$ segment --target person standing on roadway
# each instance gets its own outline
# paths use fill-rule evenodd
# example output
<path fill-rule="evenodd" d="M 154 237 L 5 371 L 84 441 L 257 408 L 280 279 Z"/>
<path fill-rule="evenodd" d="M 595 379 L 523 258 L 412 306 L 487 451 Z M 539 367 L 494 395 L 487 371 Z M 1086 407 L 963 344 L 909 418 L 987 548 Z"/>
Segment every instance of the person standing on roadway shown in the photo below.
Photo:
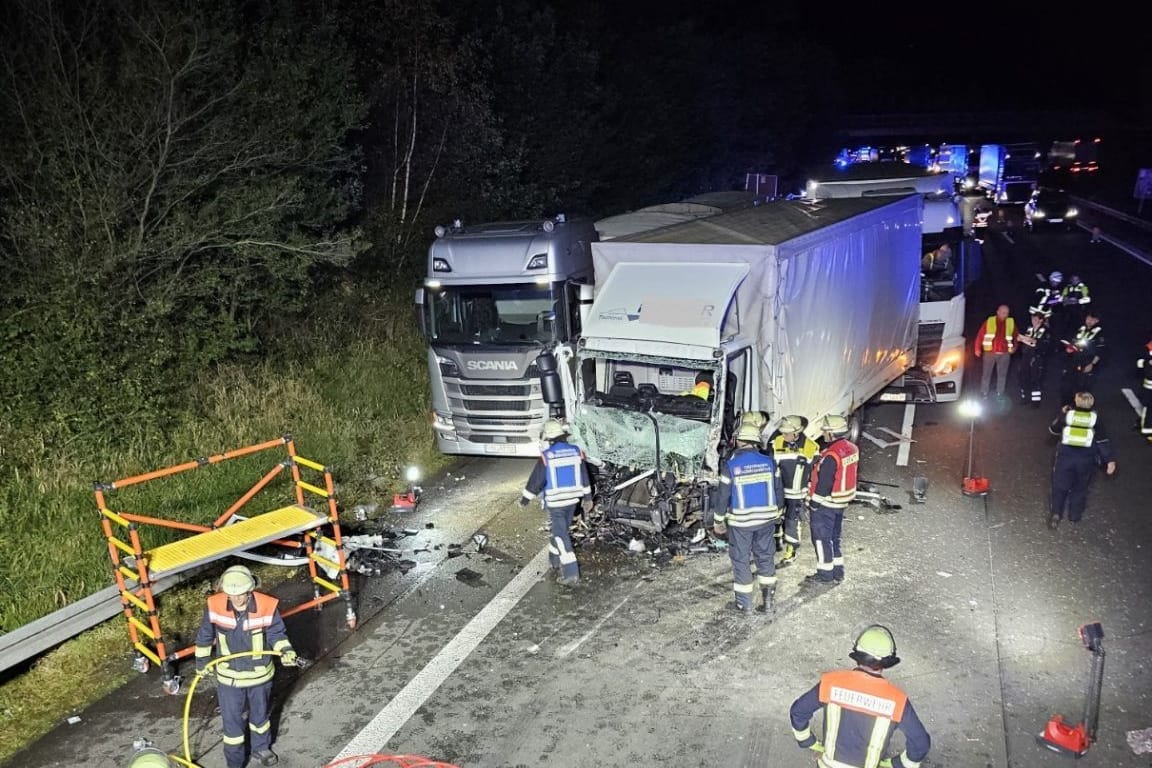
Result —
<path fill-rule="evenodd" d="M 543 451 L 528 480 L 519 503 L 524 507 L 543 492 L 543 504 L 549 516 L 550 534 L 548 546 L 550 565 L 559 571 L 558 584 L 572 586 L 579 582 L 580 570 L 572 544 L 570 531 L 577 503 L 581 503 L 586 513 L 592 509 L 591 486 L 585 456 L 580 448 L 567 442 L 568 429 L 558 421 L 550 418 L 543 426 L 543 437 L 549 444 Z"/>
<path fill-rule="evenodd" d="M 1145 344 L 1144 354 L 1137 360 L 1136 365 L 1142 372 L 1141 388 L 1138 397 L 1142 407 L 1139 422 L 1139 430 L 1146 441 L 1152 444 L 1152 406 L 1152 340 Z"/>
<path fill-rule="evenodd" d="M 1099 315 L 1096 310 L 1090 309 L 1085 314 L 1083 323 L 1071 341 L 1065 341 L 1065 358 L 1061 384 L 1061 405 L 1071 406 L 1076 392 L 1092 392 L 1098 374 L 1098 370 L 1104 359 L 1106 351 L 1106 341 L 1101 328 Z"/>
<path fill-rule="evenodd" d="M 809 484 L 810 522 L 812 539 L 816 555 L 816 572 L 805 577 L 807 581 L 822 584 L 838 584 L 844 580 L 844 561 L 841 545 L 844 512 L 847 506 L 856 496 L 859 449 L 847 437 L 849 429 L 847 419 L 842 415 L 829 414 L 822 419 L 821 426 L 824 447 L 814 462 Z"/>
<path fill-rule="evenodd" d="M 1001 304 L 994 314 L 987 318 L 976 335 L 974 345 L 974 353 L 977 358 L 982 358 L 981 397 L 985 398 L 989 396 L 993 372 L 996 371 L 996 397 L 1004 397 L 1005 393 L 1011 356 L 1015 350 L 1017 332 L 1015 320 L 1010 315 L 1009 305 Z"/>
<path fill-rule="evenodd" d="M 727 534 L 729 553 L 733 571 L 734 610 L 745 615 L 751 615 L 754 580 L 762 593 L 762 605 L 756 610 L 766 613 L 771 612 L 777 578 L 775 572 L 775 530 L 777 520 L 782 516 L 783 494 L 780 473 L 774 458 L 760 451 L 762 429 L 750 423 L 741 426 L 736 435 L 736 449 L 723 465 L 715 491 L 712 505 L 716 512 L 714 519 L 714 532 L 718 537 Z M 751 569 L 753 560 L 756 566 L 755 581 Z"/>
<path fill-rule="evenodd" d="M 778 527 L 777 534 L 782 540 L 780 567 L 786 566 L 795 560 L 800 539 L 800 529 L 804 506 L 808 496 L 808 486 L 812 462 L 819 449 L 816 443 L 804 433 L 805 420 L 801 416 L 791 415 L 783 418 L 768 442 L 780 471 L 783 487 L 785 509 L 782 526 Z"/>
<path fill-rule="evenodd" d="M 791 726 L 799 747 L 818 752 L 817 765 L 821 768 L 918 768 L 930 751 L 931 739 L 906 694 L 885 678 L 883 672 L 900 662 L 891 631 L 882 625 L 871 625 L 858 636 L 849 655 L 858 665 L 853 669 L 827 672 L 821 676 L 819 683 L 795 700 L 790 709 Z M 901 754 L 889 760 L 882 757 L 893 732 L 898 729 L 904 734 L 905 748 Z M 810 725 L 813 714 L 823 707 L 823 743 L 813 735 Z"/>
<path fill-rule="evenodd" d="M 1021 357 L 1018 373 L 1019 377 L 1021 403 L 1030 402 L 1033 408 L 1038 408 L 1042 400 L 1047 361 L 1053 347 L 1053 340 L 1046 316 L 1043 312 L 1032 311 L 1030 315 L 1030 326 L 1017 336 Z"/>
<path fill-rule="evenodd" d="M 194 654 L 198 676 L 207 675 L 214 650 L 222 657 L 237 653 L 271 651 L 279 652 L 282 666 L 295 666 L 299 660 L 289 641 L 276 598 L 256 591 L 257 581 L 247 567 L 238 564 L 225 570 L 220 579 L 220 592 L 208 598 L 203 620 L 195 641 Z M 272 750 L 271 721 L 269 703 L 274 673 L 274 656 L 268 653 L 217 661 L 212 668 L 216 675 L 218 703 L 223 723 L 223 749 L 227 768 L 242 768 L 245 763 L 245 736 L 250 737 L 253 761 L 263 766 L 277 765 L 278 757 Z"/>
<path fill-rule="evenodd" d="M 1065 407 L 1064 412 L 1049 427 L 1049 432 L 1060 436 L 1052 472 L 1049 529 L 1056 530 L 1066 511 L 1070 522 L 1077 523 L 1082 519 L 1090 486 L 1098 466 L 1103 466 L 1109 476 L 1115 472 L 1116 464 L 1110 441 L 1099 422 L 1098 415 L 1094 410 L 1094 396 L 1087 392 L 1077 392 L 1074 397 L 1073 408 Z"/>

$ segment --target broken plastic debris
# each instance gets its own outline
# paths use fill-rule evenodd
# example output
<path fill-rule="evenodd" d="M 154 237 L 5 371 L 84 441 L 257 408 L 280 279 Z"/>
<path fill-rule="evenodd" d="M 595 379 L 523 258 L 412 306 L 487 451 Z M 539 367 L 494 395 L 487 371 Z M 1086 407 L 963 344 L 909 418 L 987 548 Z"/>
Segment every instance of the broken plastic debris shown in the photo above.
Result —
<path fill-rule="evenodd" d="M 70 725 L 74 725 L 81 722 L 81 717 L 77 716 L 68 717 L 66 722 Z"/>
<path fill-rule="evenodd" d="M 633 537 L 628 544 L 628 551 L 640 553 L 647 551 L 643 541 Z"/>
<path fill-rule="evenodd" d="M 526 649 L 527 653 L 531 654 L 535 654 L 539 652 L 540 648 L 539 644 L 534 644 Z"/>
<path fill-rule="evenodd" d="M 481 574 L 466 567 L 456 572 L 455 576 L 459 580 L 466 583 L 471 583 L 479 581 L 481 578 Z"/>
<path fill-rule="evenodd" d="M 689 543 L 692 544 L 697 544 L 704 540 L 707 534 L 704 528 L 700 526 L 694 533 Z"/>
<path fill-rule="evenodd" d="M 1127 742 L 1134 754 L 1148 754 L 1152 753 L 1152 728 L 1148 728 L 1143 730 L 1133 731 L 1127 731 L 1126 736 Z"/>
<path fill-rule="evenodd" d="M 939 576 L 946 578 L 950 577 L 953 575 L 951 573 L 944 571 L 938 571 L 935 573 Z"/>

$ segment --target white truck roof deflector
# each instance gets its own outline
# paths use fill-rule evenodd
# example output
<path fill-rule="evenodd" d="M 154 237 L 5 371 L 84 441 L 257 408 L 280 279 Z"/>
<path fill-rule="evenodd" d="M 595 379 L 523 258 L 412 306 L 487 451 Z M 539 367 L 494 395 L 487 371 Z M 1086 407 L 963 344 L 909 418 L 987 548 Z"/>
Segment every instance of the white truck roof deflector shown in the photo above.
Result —
<path fill-rule="evenodd" d="M 588 339 L 603 338 L 672 343 L 713 348 L 719 347 L 727 313 L 738 286 L 748 274 L 750 267 L 745 263 L 668 263 L 634 262 L 615 265 L 597 294 L 583 329 L 583 336 Z"/>

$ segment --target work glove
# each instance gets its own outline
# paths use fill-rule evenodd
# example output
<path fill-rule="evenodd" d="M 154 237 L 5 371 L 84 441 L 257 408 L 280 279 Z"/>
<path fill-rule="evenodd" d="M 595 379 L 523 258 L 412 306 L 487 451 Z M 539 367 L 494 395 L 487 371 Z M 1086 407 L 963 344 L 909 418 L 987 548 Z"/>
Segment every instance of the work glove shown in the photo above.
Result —
<path fill-rule="evenodd" d="M 289 649 L 282 652 L 280 658 L 281 662 L 284 667 L 293 667 L 298 665 L 298 657 L 296 652 L 292 649 Z"/>
<path fill-rule="evenodd" d="M 519 507 L 527 507 L 530 501 L 527 497 L 522 496 L 519 500 Z"/>

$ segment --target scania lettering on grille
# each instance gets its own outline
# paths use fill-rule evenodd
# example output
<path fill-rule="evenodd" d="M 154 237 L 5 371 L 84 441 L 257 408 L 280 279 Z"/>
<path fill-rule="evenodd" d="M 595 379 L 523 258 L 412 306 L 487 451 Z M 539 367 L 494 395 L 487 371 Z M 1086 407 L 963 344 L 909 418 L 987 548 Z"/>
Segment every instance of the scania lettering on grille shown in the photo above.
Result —
<path fill-rule="evenodd" d="M 470 360 L 466 362 L 466 369 L 476 371 L 487 370 L 518 371 L 518 366 L 515 361 L 507 360 Z"/>

